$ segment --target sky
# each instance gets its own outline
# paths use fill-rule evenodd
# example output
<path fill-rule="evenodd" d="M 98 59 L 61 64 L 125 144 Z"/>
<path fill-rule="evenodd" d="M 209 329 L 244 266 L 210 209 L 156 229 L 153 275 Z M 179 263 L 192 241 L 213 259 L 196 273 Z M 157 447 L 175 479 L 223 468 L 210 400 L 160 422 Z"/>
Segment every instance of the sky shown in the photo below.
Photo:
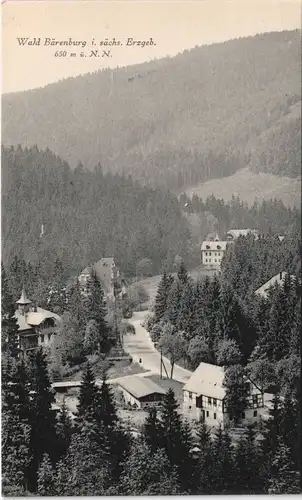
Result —
<path fill-rule="evenodd" d="M 12 92 L 40 87 L 65 78 L 109 67 L 126 66 L 167 56 L 173 56 L 182 51 L 196 46 L 215 43 L 265 32 L 298 29 L 301 25 L 301 0 L 226 0 L 164 1 L 158 0 L 148 1 L 130 0 L 106 1 L 89 0 L 61 1 L 46 1 L 38 0 L 30 2 L 23 0 L 16 1 L 6 0 L 2 5 L 2 93 Z M 47 43 L 49 38 L 53 41 L 68 41 L 70 37 L 72 41 L 86 42 L 86 46 L 54 46 Z M 119 41 L 123 45 L 107 47 L 99 45 L 107 39 Z M 35 38 L 39 45 L 21 45 L 18 39 Z M 127 45 L 128 38 L 143 42 L 153 41 L 153 45 Z"/>

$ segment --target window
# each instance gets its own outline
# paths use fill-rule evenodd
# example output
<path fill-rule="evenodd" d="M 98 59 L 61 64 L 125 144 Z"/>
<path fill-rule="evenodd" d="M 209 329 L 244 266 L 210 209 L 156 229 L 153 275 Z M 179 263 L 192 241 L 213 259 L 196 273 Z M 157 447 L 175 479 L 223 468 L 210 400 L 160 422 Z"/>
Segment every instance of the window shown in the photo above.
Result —
<path fill-rule="evenodd" d="M 245 412 L 243 412 L 242 415 L 242 419 L 245 419 Z"/>
<path fill-rule="evenodd" d="M 255 417 L 257 417 L 257 410 L 254 410 L 253 415 Z"/>
<path fill-rule="evenodd" d="M 209 417 L 209 411 L 206 411 L 206 417 Z"/>
<path fill-rule="evenodd" d="M 252 397 L 253 403 L 254 408 L 256 406 L 258 406 L 258 400 L 257 395 L 253 395 Z"/>
<path fill-rule="evenodd" d="M 213 406 L 217 407 L 217 399 L 213 398 Z"/>
<path fill-rule="evenodd" d="M 207 252 L 205 252 L 206 257 L 207 256 Z"/>
<path fill-rule="evenodd" d="M 202 397 L 203 399 L 202 394 L 201 396 L 197 397 L 199 396 L 196 397 L 196 408 L 203 408 L 203 401 Z"/>
<path fill-rule="evenodd" d="M 43 344 L 44 340 L 44 335 L 40 335 L 41 341 Z"/>
<path fill-rule="evenodd" d="M 189 399 L 192 399 L 192 392 L 189 392 Z"/>
<path fill-rule="evenodd" d="M 212 400 L 209 396 L 208 400 L 208 404 L 212 404 Z"/>
<path fill-rule="evenodd" d="M 216 413 L 214 413 L 214 419 L 216 419 Z"/>
<path fill-rule="evenodd" d="M 51 339 L 51 334 L 49 332 L 48 337 L 48 341 L 52 340 Z"/>
<path fill-rule="evenodd" d="M 205 261 L 206 262 L 209 260 L 206 258 Z"/>
<path fill-rule="evenodd" d="M 215 259 L 215 262 L 217 262 L 217 259 Z"/>

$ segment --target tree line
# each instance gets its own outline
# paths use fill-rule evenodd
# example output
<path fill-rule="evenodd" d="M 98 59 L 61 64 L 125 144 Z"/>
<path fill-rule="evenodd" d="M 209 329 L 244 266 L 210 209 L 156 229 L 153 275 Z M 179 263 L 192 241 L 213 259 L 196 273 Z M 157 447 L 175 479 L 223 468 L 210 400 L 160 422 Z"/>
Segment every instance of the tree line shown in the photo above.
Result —
<path fill-rule="evenodd" d="M 201 236 L 204 240 L 209 233 L 217 233 L 223 239 L 228 231 L 232 228 L 244 228 L 257 229 L 261 235 L 283 235 L 290 234 L 294 232 L 299 233 L 301 224 L 301 214 L 300 207 L 286 207 L 282 201 L 277 199 L 265 200 L 261 202 L 256 201 L 250 206 L 233 195 L 232 200 L 228 201 L 217 198 L 212 195 L 203 200 L 197 195 L 193 194 L 192 199 L 184 193 L 179 198 L 181 208 L 187 216 L 188 220 L 191 224 L 193 235 L 195 230 L 196 236 Z"/>
<path fill-rule="evenodd" d="M 87 266 L 95 263 L 102 257 L 114 257 L 117 264 L 127 276 L 136 276 L 138 262 L 146 258 L 151 265 L 151 273 L 156 274 L 164 263 L 172 266 L 176 254 L 186 258 L 190 238 L 185 218 L 181 212 L 177 198 L 166 190 L 161 188 L 154 189 L 140 185 L 129 176 L 105 174 L 98 163 L 93 172 L 87 170 L 80 162 L 74 171 L 68 165 L 48 149 L 41 151 L 36 147 L 22 149 L 22 147 L 2 148 L 2 205 L 3 209 L 2 240 L 2 252 L 4 264 L 8 266 L 12 264 L 16 255 L 19 260 L 30 261 L 32 266 L 40 266 L 36 273 L 40 276 L 51 274 L 56 261 L 60 261 L 66 276 L 77 276 Z"/>
<path fill-rule="evenodd" d="M 2 368 L 3 378 L 3 405 L 2 458 L 3 492 L 6 496 L 23 496 L 35 494 L 42 496 L 144 495 L 207 494 L 300 493 L 299 472 L 300 463 L 299 444 L 299 406 L 297 396 L 293 394 L 283 402 L 276 395 L 269 419 L 259 430 L 253 425 L 249 425 L 236 443 L 227 429 L 218 428 L 212 435 L 204 422 L 199 422 L 193 432 L 191 425 L 182 417 L 172 389 L 168 390 L 159 408 L 151 408 L 137 437 L 131 434 L 129 427 L 120 417 L 115 405 L 113 392 L 104 375 L 101 383 L 97 384 L 91 368 L 87 366 L 79 391 L 77 407 L 73 421 L 64 404 L 57 416 L 52 408 L 54 396 L 50 386 L 45 357 L 39 350 L 28 359 L 14 360 L 8 358 Z"/>
<path fill-rule="evenodd" d="M 167 273 L 163 274 L 154 303 L 153 310 L 147 319 L 146 326 L 152 338 L 170 359 L 172 366 L 177 361 L 192 369 L 196 368 L 201 361 L 223 366 L 241 365 L 263 391 L 276 386 L 283 394 L 296 387 L 300 379 L 300 372 L 301 283 L 299 277 L 300 262 L 299 247 L 291 254 L 292 242 L 290 238 L 280 243 L 280 252 L 275 238 L 262 238 L 256 239 L 252 236 L 241 237 L 231 245 L 223 258 L 221 274 L 213 277 L 195 281 L 190 278 L 183 262 L 175 278 Z M 286 271 L 282 285 L 276 285 L 269 290 L 267 297 L 255 295 L 257 289 L 280 270 Z"/>

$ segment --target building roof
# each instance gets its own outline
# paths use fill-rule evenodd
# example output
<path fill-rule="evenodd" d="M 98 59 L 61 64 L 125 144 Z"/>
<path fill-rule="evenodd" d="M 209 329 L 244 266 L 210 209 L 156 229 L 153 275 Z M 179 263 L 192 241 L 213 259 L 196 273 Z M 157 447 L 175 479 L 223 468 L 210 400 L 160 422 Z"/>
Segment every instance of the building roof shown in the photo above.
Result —
<path fill-rule="evenodd" d="M 111 289 L 111 271 L 115 264 L 113 256 L 106 258 L 102 258 L 97 262 L 91 266 L 86 267 L 81 273 L 81 275 L 87 275 L 94 271 L 101 282 L 106 293 L 109 293 Z"/>
<path fill-rule="evenodd" d="M 58 321 L 61 319 L 60 316 L 53 312 L 37 307 L 35 311 L 29 311 L 25 316 L 19 310 L 15 311 L 14 317 L 17 319 L 18 327 L 18 331 L 31 330 L 34 326 L 38 326 L 43 323 L 46 319 L 50 318 L 56 320 L 54 321 Z"/>
<path fill-rule="evenodd" d="M 113 256 L 108 258 L 102 258 L 94 264 L 85 268 L 81 273 L 82 274 L 90 274 L 93 269 L 97 274 L 98 271 L 103 270 L 104 267 L 106 267 L 110 268 L 115 265 Z"/>
<path fill-rule="evenodd" d="M 166 392 L 165 390 L 151 380 L 143 377 L 138 377 L 134 375 L 132 376 L 127 376 L 118 381 L 118 385 L 124 389 L 137 399 L 156 393 L 164 395 Z"/>
<path fill-rule="evenodd" d="M 284 282 L 285 277 L 288 273 L 284 271 L 282 271 L 276 275 L 269 280 L 255 291 L 254 293 L 257 295 L 265 297 L 267 296 L 269 288 L 277 284 L 281 286 Z"/>
<path fill-rule="evenodd" d="M 20 299 L 16 302 L 17 304 L 24 305 L 30 304 L 31 302 L 27 297 L 26 290 L 25 292 L 25 287 L 23 286 Z"/>
<path fill-rule="evenodd" d="M 211 250 L 214 251 L 214 250 L 223 251 L 225 250 L 228 243 L 227 241 L 204 241 L 201 246 L 201 251 Z"/>
<path fill-rule="evenodd" d="M 246 236 L 249 234 L 253 234 L 254 236 L 258 236 L 258 231 L 259 230 L 246 228 L 247 229 L 230 229 L 227 233 L 227 235 L 230 235 L 234 237 L 234 238 L 238 238 L 240 236 Z"/>
<path fill-rule="evenodd" d="M 200 364 L 183 388 L 185 390 L 194 393 L 198 396 L 202 395 L 222 400 L 225 396 L 225 390 L 223 386 L 222 386 L 224 378 L 224 369 L 223 367 L 210 364 L 206 363 L 200 363 Z"/>

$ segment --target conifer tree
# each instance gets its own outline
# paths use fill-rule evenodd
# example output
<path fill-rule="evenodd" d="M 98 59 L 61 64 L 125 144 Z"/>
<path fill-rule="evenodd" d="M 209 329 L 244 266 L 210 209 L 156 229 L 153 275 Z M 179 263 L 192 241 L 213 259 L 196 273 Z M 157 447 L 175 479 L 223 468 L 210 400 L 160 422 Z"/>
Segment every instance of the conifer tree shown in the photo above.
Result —
<path fill-rule="evenodd" d="M 156 408 L 151 407 L 149 411 L 144 423 L 143 432 L 144 440 L 147 446 L 149 446 L 152 452 L 155 452 L 163 443 L 163 434 L 164 430 L 158 417 Z"/>
<path fill-rule="evenodd" d="M 269 410 L 269 416 L 268 420 L 264 422 L 264 439 L 262 445 L 264 454 L 266 457 L 273 456 L 277 447 L 278 438 L 281 434 L 281 427 L 282 417 L 281 402 L 280 397 L 278 393 L 276 393 L 272 401 L 273 405 Z"/>
<path fill-rule="evenodd" d="M 236 492 L 239 494 L 255 494 L 263 492 L 263 485 L 261 479 L 261 457 L 257 446 L 255 442 L 255 431 L 253 425 L 249 425 L 245 430 L 244 434 L 237 445 L 235 452 L 235 469 L 236 476 L 235 480 L 236 486 Z"/>
<path fill-rule="evenodd" d="M 12 408 L 2 413 L 2 478 L 3 492 L 11 497 L 15 495 L 22 496 L 28 489 L 28 481 L 27 470 L 31 460 L 30 439 L 30 426 L 20 419 L 19 415 L 15 414 Z"/>
<path fill-rule="evenodd" d="M 209 429 L 205 422 L 201 420 L 201 421 L 198 422 L 197 435 L 197 439 L 198 445 L 202 451 L 203 450 L 206 449 L 210 447 L 212 443 L 211 438 L 211 434 Z"/>
<path fill-rule="evenodd" d="M 144 443 L 139 443 L 133 448 L 130 456 L 125 464 L 121 479 L 120 494 L 125 495 L 175 495 L 180 493 L 177 470 L 170 462 L 163 449 L 159 449 L 153 453 L 149 447 Z"/>
<path fill-rule="evenodd" d="M 99 390 L 95 383 L 95 377 L 93 372 L 89 363 L 88 363 L 85 371 L 83 374 L 83 376 L 78 399 L 77 412 L 78 413 L 77 420 L 78 425 L 81 425 L 87 414 L 95 411 L 95 407 L 96 399 L 99 393 Z"/>
<path fill-rule="evenodd" d="M 164 271 L 162 278 L 159 284 L 155 300 L 154 311 L 154 321 L 159 322 L 164 316 L 167 310 L 168 300 L 170 290 L 173 282 L 173 278 Z"/>
<path fill-rule="evenodd" d="M 105 352 L 108 348 L 108 326 L 106 320 L 106 316 L 107 312 L 105 304 L 104 292 L 101 284 L 95 272 L 92 272 L 90 277 L 87 283 L 87 295 L 84 300 L 84 306 L 86 311 L 87 317 L 86 325 L 88 321 L 94 320 L 98 326 L 99 338 L 99 348 L 101 352 Z"/>
<path fill-rule="evenodd" d="M 113 428 L 116 423 L 118 419 L 115 405 L 113 400 L 113 396 L 109 385 L 106 380 L 107 380 L 106 373 L 103 376 L 102 384 L 97 396 L 97 416 L 106 428 Z"/>
<path fill-rule="evenodd" d="M 31 388 L 32 392 L 31 401 L 31 419 L 30 423 L 31 427 L 30 446 L 32 457 L 31 463 L 29 467 L 29 487 L 31 491 L 35 491 L 37 484 L 37 474 L 38 468 L 44 454 L 47 453 L 53 461 L 56 453 L 55 415 L 52 409 L 52 403 L 54 403 L 54 395 L 52 391 L 47 368 L 46 356 L 40 348 L 39 350 L 32 355 L 30 361 L 31 375 Z"/>
<path fill-rule="evenodd" d="M 171 323 L 174 326 L 176 326 L 178 321 L 180 307 L 181 305 L 182 295 L 183 289 L 179 280 L 175 280 L 170 290 L 168 299 L 167 304 L 167 318 Z"/>
<path fill-rule="evenodd" d="M 213 493 L 220 494 L 232 493 L 234 490 L 233 480 L 234 474 L 233 451 L 230 437 L 227 431 L 223 431 L 221 426 L 217 429 L 213 445 L 214 468 L 213 473 Z"/>
<path fill-rule="evenodd" d="M 182 287 L 184 287 L 188 284 L 189 278 L 189 276 L 183 261 L 181 261 L 177 274 L 177 277 Z"/>
<path fill-rule="evenodd" d="M 280 436 L 290 451 L 295 470 L 299 471 L 301 463 L 300 451 L 301 441 L 301 422 L 300 399 L 297 391 L 290 391 L 288 390 L 285 395 L 284 400 L 281 405 L 280 424 Z"/>
<path fill-rule="evenodd" d="M 15 312 L 15 306 L 12 294 L 10 290 L 8 279 L 6 272 L 2 263 L 1 264 L 1 339 L 2 351 L 8 351 L 9 355 L 16 357 L 18 352 L 18 327 L 17 320 L 14 316 Z"/>
<path fill-rule="evenodd" d="M 110 476 L 108 470 L 108 454 L 105 449 L 103 435 L 99 428 L 92 423 L 87 424 L 80 431 L 72 436 L 70 446 L 66 455 L 57 465 L 55 487 L 58 496 L 101 496 L 106 494 L 106 490 L 110 483 Z M 103 442 L 103 446 L 99 445 Z"/>
<path fill-rule="evenodd" d="M 184 425 L 178 412 L 179 406 L 175 398 L 174 391 L 170 388 L 165 395 L 162 405 L 160 416 L 162 428 L 164 429 L 163 443 L 167 456 L 170 461 L 171 465 L 176 466 L 178 471 L 181 485 L 184 490 L 187 488 L 190 475 L 188 470 L 192 464 L 191 452 L 192 444 L 192 438 L 190 430 L 186 422 Z"/>
<path fill-rule="evenodd" d="M 282 438 L 278 437 L 275 451 L 271 458 L 270 463 L 269 475 L 267 477 L 267 492 L 270 494 L 294 494 L 301 493 L 300 473 L 296 470 L 293 462 L 291 458 L 291 453 L 289 448 L 283 442 Z"/>
<path fill-rule="evenodd" d="M 233 365 L 228 368 L 225 372 L 223 386 L 226 390 L 224 402 L 231 421 L 234 421 L 234 423 L 238 423 L 242 419 L 242 415 L 246 406 L 246 402 L 248 394 L 248 388 L 247 383 L 245 379 L 244 368 L 240 365 Z"/>
<path fill-rule="evenodd" d="M 196 480 L 195 480 L 197 492 L 199 494 L 211 494 L 214 488 L 213 481 L 214 480 L 213 445 L 210 431 L 206 424 L 202 421 L 198 422 L 197 435 L 197 445 L 200 450 L 196 466 Z"/>
<path fill-rule="evenodd" d="M 67 451 L 70 444 L 71 437 L 73 432 L 72 423 L 71 419 L 68 414 L 66 404 L 64 398 L 62 407 L 57 418 L 56 426 L 57 444 L 57 451 L 56 455 L 60 460 Z"/>
<path fill-rule="evenodd" d="M 55 477 L 55 471 L 53 467 L 52 463 L 48 455 L 45 454 L 40 465 L 38 470 L 37 491 L 40 496 L 56 496 Z"/>

